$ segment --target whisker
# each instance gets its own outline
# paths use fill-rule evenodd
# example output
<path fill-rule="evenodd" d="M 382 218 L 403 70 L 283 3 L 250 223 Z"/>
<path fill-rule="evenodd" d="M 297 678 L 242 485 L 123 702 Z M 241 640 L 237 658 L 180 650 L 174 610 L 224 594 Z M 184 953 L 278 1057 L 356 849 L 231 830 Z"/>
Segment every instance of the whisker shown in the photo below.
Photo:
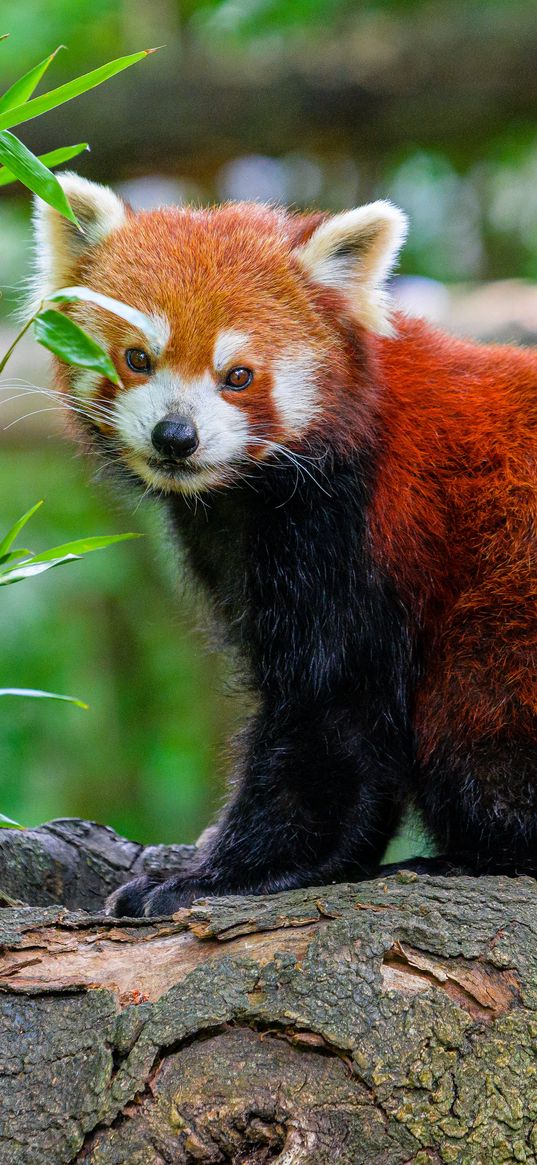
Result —
<path fill-rule="evenodd" d="M 32 391 L 41 393 L 48 396 L 53 396 L 68 407 L 79 407 L 83 409 L 93 409 L 97 411 L 101 411 L 109 416 L 113 416 L 113 410 L 111 406 L 102 403 L 91 399 L 86 402 L 78 401 L 76 403 L 71 400 L 66 392 L 46 386 L 33 383 L 22 377 L 10 377 L 0 382 L 0 392 L 8 390 L 12 388 L 19 388 L 23 391 Z"/>
<path fill-rule="evenodd" d="M 11 403 L 23 398 L 29 394 L 38 394 L 54 402 L 59 409 L 65 410 L 79 416 L 96 422 L 100 421 L 111 422 L 113 418 L 113 414 L 109 407 L 96 402 L 89 402 L 84 406 L 69 399 L 62 392 L 22 382 L 15 387 L 21 390 L 10 396 L 0 399 L 0 405 Z M 15 384 L 0 385 L 3 390 L 16 386 Z"/>
<path fill-rule="evenodd" d="M 279 443 L 271 441 L 268 442 L 256 439 L 254 436 L 251 440 L 254 444 L 268 444 L 270 449 L 286 458 L 296 469 L 310 478 L 327 497 L 331 495 L 318 480 L 312 471 L 304 463 L 304 455 L 298 453 Z M 298 483 L 298 476 L 295 488 L 295 493 Z M 327 479 L 327 475 L 323 473 L 322 476 Z M 264 464 L 268 465 L 270 463 L 266 462 Z"/>
<path fill-rule="evenodd" d="M 143 492 L 136 505 L 132 512 L 135 516 L 143 502 L 151 491 L 152 488 L 150 483 Z"/>
<path fill-rule="evenodd" d="M 2 427 L 2 431 L 7 431 L 17 424 L 41 413 L 52 411 L 61 411 L 60 406 L 56 406 L 50 405 L 30 412 L 20 417 L 16 418 L 8 424 Z"/>
<path fill-rule="evenodd" d="M 257 440 L 254 436 L 250 442 L 262 445 L 268 445 L 271 450 L 278 451 L 285 451 L 291 454 L 298 459 L 312 462 L 313 463 L 319 463 L 327 459 L 329 452 L 328 447 L 318 453 L 318 455 L 308 454 L 295 450 L 291 450 L 286 446 L 282 444 L 265 438 Z"/>
<path fill-rule="evenodd" d="M 6 404 L 14 402 L 27 396 L 29 391 L 23 391 L 9 397 L 5 398 L 0 401 L 0 404 Z"/>

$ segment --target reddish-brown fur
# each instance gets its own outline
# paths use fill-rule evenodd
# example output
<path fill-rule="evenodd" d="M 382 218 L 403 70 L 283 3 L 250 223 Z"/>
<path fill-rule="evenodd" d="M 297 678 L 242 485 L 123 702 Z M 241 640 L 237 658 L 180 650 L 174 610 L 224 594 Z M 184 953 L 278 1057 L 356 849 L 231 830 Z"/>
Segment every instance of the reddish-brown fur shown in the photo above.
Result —
<path fill-rule="evenodd" d="M 408 602 L 424 609 L 428 648 L 417 716 L 422 755 L 426 757 L 446 734 L 455 731 L 475 739 L 516 731 L 534 741 L 537 705 L 537 354 L 508 347 L 482 347 L 449 337 L 419 321 L 398 319 L 395 341 L 370 341 L 376 348 L 385 386 L 382 413 L 386 436 L 380 459 L 372 515 L 372 536 L 375 553 L 394 575 Z"/>

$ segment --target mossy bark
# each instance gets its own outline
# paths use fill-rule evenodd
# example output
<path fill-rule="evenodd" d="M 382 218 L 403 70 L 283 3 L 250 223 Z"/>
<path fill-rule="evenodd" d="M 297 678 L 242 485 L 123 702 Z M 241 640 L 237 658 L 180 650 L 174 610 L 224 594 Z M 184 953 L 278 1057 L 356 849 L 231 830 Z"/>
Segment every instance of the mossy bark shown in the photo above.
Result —
<path fill-rule="evenodd" d="M 32 833 L 1 835 L 0 885 L 6 884 L 2 868 L 7 853 L 8 896 L 33 902 L 28 906 L 9 906 L 0 911 L 0 1064 L 1 1072 L 0 1161 L 5 1165 L 193 1165 L 197 1162 L 293 1165 L 496 1165 L 537 1160 L 537 887 L 531 879 L 420 876 L 408 871 L 360 884 L 307 889 L 264 898 L 209 899 L 166 920 L 113 920 L 78 908 L 97 904 L 99 877 L 105 892 L 141 869 L 187 865 L 193 850 L 183 847 L 143 850 L 89 824 L 61 822 Z M 57 889 L 70 905 L 39 906 Z"/>

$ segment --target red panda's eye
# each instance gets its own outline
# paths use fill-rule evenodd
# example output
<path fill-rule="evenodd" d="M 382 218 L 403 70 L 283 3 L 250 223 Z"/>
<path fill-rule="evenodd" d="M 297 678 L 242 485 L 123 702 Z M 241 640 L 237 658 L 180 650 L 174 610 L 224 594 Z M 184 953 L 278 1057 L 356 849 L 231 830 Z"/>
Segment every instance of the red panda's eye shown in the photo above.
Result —
<path fill-rule="evenodd" d="M 140 349 L 134 348 L 125 351 L 125 359 L 128 366 L 132 371 L 140 373 L 151 371 L 151 362 L 150 358 L 146 352 Z"/>
<path fill-rule="evenodd" d="M 235 390 L 240 390 L 246 388 L 252 381 L 253 377 L 253 373 L 250 369 L 243 367 L 238 367 L 230 370 L 227 375 L 224 382 L 224 386 Z"/>

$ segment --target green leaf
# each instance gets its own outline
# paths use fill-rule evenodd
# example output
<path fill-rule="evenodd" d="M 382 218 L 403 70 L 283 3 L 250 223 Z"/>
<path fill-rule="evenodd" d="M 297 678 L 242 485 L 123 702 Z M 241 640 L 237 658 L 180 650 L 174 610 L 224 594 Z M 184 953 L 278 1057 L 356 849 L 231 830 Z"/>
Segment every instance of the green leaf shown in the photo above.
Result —
<path fill-rule="evenodd" d="M 0 114 L 0 130 L 8 129 L 32 119 L 45 113 L 101 84 L 123 70 L 138 62 L 156 50 L 151 49 L 118 58 L 51 91 Z"/>
<path fill-rule="evenodd" d="M 91 303 L 107 311 L 124 319 L 144 335 L 157 347 L 159 342 L 159 336 L 154 323 L 149 316 L 133 307 L 103 294 L 82 286 L 74 286 L 60 289 L 47 297 L 47 302 L 62 303 L 77 302 L 81 301 Z"/>
<path fill-rule="evenodd" d="M 0 160 L 16 178 L 71 222 L 79 226 L 77 219 L 60 184 L 54 174 L 13 135 L 8 131 L 2 131 L 0 135 Z"/>
<path fill-rule="evenodd" d="M 58 53 L 65 46 L 60 45 L 42 61 L 16 81 L 0 98 L 0 113 L 25 103 L 32 95 L 39 82 Z"/>
<path fill-rule="evenodd" d="M 34 552 L 26 548 L 21 548 L 9 552 L 2 556 L 0 556 L 0 567 L 14 561 L 26 557 L 33 557 Z"/>
<path fill-rule="evenodd" d="M 0 813 L 0 828 L 8 828 L 25 829 L 21 824 L 16 822 L 8 817 Z"/>
<path fill-rule="evenodd" d="M 89 143 L 80 143 L 75 145 L 54 150 L 39 156 L 37 160 L 47 167 L 55 167 L 71 160 L 85 150 L 89 149 Z M 5 166 L 0 169 L 0 187 L 3 187 L 19 179 Z"/>
<path fill-rule="evenodd" d="M 105 548 L 113 544 L 142 536 L 136 533 L 129 533 L 117 535 L 92 537 L 81 539 L 52 548 L 14 566 L 8 563 L 0 566 L 0 586 L 13 584 L 42 573 L 48 570 L 71 561 L 78 560 L 85 554 Z"/>
<path fill-rule="evenodd" d="M 51 699 L 54 700 L 68 702 L 87 710 L 89 706 L 84 702 L 77 698 L 65 695 L 34 689 L 5 688 L 0 690 L 0 696 L 10 696 Z M 6 821 L 10 819 L 5 818 L 1 818 Z"/>
<path fill-rule="evenodd" d="M 55 547 L 35 556 L 30 560 L 32 564 L 48 563 L 52 560 L 63 560 L 66 556 L 78 557 L 91 552 L 105 548 L 116 543 L 141 537 L 139 533 L 125 533 L 116 535 L 91 537 L 80 539 Z"/>
<path fill-rule="evenodd" d="M 36 316 L 34 322 L 34 331 L 37 341 L 54 353 L 58 358 L 67 363 L 90 369 L 97 372 L 121 387 L 121 381 L 114 365 L 109 356 L 99 344 L 89 336 L 71 319 L 54 310 L 45 310 Z"/>
<path fill-rule="evenodd" d="M 33 561 L 25 562 L 16 567 L 4 569 L 0 569 L 0 586 L 13 584 L 35 576 L 55 567 L 70 561 L 76 560 L 78 556 L 74 555 L 65 555 L 45 562 L 35 563 Z"/>
<path fill-rule="evenodd" d="M 3 557 L 10 549 L 17 536 L 36 511 L 43 505 L 43 498 L 24 514 L 11 528 L 0 543 L 0 557 Z"/>

